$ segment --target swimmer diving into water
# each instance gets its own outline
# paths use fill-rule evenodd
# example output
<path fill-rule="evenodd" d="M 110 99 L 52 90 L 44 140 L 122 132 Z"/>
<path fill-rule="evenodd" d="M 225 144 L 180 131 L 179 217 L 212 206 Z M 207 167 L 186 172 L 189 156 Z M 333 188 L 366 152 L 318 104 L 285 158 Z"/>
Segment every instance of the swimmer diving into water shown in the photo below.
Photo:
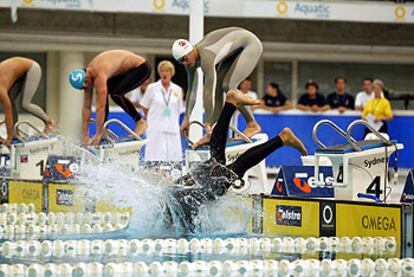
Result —
<path fill-rule="evenodd" d="M 136 123 L 135 131 L 138 136 L 142 135 L 147 126 L 146 122 L 137 111 L 132 103 L 125 95 L 126 94 L 139 86 L 148 79 L 151 73 L 151 68 L 145 59 L 129 51 L 121 50 L 110 50 L 98 54 L 88 65 L 86 69 L 75 69 L 69 76 L 69 80 L 71 84 L 75 89 L 84 90 L 83 117 L 83 144 L 93 144 L 98 145 L 102 139 L 103 131 L 103 127 L 109 112 L 108 96 L 127 113 L 131 116 Z M 90 141 L 88 132 L 90 119 L 92 111 L 92 95 L 94 87 L 96 90 L 96 134 Z"/>
<path fill-rule="evenodd" d="M 198 76 L 196 70 L 200 67 L 204 74 L 204 89 L 203 100 L 206 117 L 205 121 L 206 131 L 206 135 L 192 146 L 195 148 L 209 142 L 211 134 L 211 128 L 218 119 L 221 110 L 223 106 L 223 94 L 230 90 L 237 89 L 241 82 L 247 78 L 253 71 L 263 53 L 263 49 L 261 41 L 252 33 L 244 29 L 236 27 L 230 27 L 216 30 L 206 35 L 200 42 L 193 46 L 186 40 L 180 39 L 175 41 L 172 47 L 172 53 L 175 59 L 186 67 L 188 78 L 188 91 L 186 95 L 186 114 L 181 127 L 182 132 L 188 131 L 189 125 L 189 117 L 194 107 L 196 97 L 195 93 L 198 86 Z M 238 108 L 246 120 L 247 128 L 242 132 L 249 137 L 253 136 L 262 130 L 256 121 L 251 111 L 241 104 Z"/>
<path fill-rule="evenodd" d="M 42 120 L 45 125 L 45 133 L 51 132 L 54 126 L 54 121 L 50 119 L 43 109 L 42 109 L 37 105 L 32 103 L 32 100 L 38 88 L 41 79 L 42 71 L 40 65 L 35 61 L 27 58 L 19 57 L 13 57 L 0 62 L 0 100 L 3 106 L 5 117 L 5 121 L 7 132 L 7 138 L 1 142 L 8 144 L 12 143 L 13 135 L 13 128 L 18 120 L 18 112 L 16 106 L 16 100 L 19 95 L 22 95 L 21 105 L 23 109 Z"/>
<path fill-rule="evenodd" d="M 225 104 L 221 112 L 216 126 L 213 131 L 211 136 L 210 149 L 211 158 L 207 161 L 202 163 L 189 173 L 176 181 L 174 185 L 170 187 L 165 211 L 166 217 L 165 221 L 167 225 L 173 225 L 182 231 L 193 232 L 197 231 L 197 216 L 200 209 L 203 205 L 207 205 L 223 196 L 236 180 L 241 180 L 246 171 L 259 163 L 274 151 L 284 146 L 289 146 L 295 148 L 303 155 L 307 155 L 307 151 L 303 144 L 294 134 L 289 128 L 283 129 L 281 133 L 269 141 L 251 148 L 238 157 L 236 161 L 226 166 L 225 149 L 230 120 L 236 110 L 243 105 L 253 105 L 260 104 L 260 100 L 255 100 L 244 94 L 239 91 L 231 90 L 227 93 Z"/>

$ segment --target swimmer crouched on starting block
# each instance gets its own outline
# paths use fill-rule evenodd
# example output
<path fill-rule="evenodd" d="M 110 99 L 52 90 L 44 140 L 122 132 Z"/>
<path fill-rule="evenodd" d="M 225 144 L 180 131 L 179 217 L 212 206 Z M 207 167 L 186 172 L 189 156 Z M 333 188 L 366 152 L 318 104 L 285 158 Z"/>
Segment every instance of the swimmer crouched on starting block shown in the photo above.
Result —
<path fill-rule="evenodd" d="M 109 112 L 108 96 L 128 114 L 131 116 L 136 123 L 135 131 L 137 135 L 141 136 L 147 127 L 147 123 L 140 115 L 125 94 L 138 87 L 146 80 L 148 79 L 151 73 L 151 68 L 144 58 L 137 55 L 129 51 L 121 50 L 110 50 L 101 53 L 94 57 L 88 65 L 86 69 L 77 69 L 71 72 L 69 76 L 69 82 L 75 89 L 84 90 L 83 117 L 83 145 L 90 144 L 98 145 L 102 139 L 103 131 L 103 127 Z M 96 90 L 96 134 L 91 140 L 88 134 L 90 117 L 92 112 L 92 95 L 94 87 Z"/>
<path fill-rule="evenodd" d="M 0 141 L 2 143 L 11 144 L 14 135 L 13 130 L 14 124 L 16 124 L 18 120 L 18 113 L 16 107 L 16 100 L 19 95 L 22 95 L 22 100 L 21 105 L 23 109 L 42 120 L 45 125 L 45 133 L 52 131 L 55 123 L 49 117 L 39 106 L 32 103 L 32 99 L 39 85 L 42 73 L 40 65 L 35 61 L 27 58 L 19 57 L 13 57 L 0 62 L 0 100 L 3 106 L 5 117 L 5 121 L 7 132 L 7 138 Z"/>
<path fill-rule="evenodd" d="M 175 59 L 186 67 L 188 78 L 188 91 L 186 95 L 186 114 L 181 127 L 182 132 L 188 131 L 189 125 L 189 117 L 195 105 L 195 93 L 197 90 L 199 79 L 196 70 L 200 67 L 204 74 L 204 85 L 203 100 L 206 119 L 205 121 L 206 135 L 200 140 L 192 145 L 194 148 L 198 147 L 209 142 L 211 134 L 212 127 L 218 119 L 224 101 L 223 96 L 224 92 L 231 90 L 237 89 L 241 82 L 247 78 L 253 71 L 262 55 L 263 51 L 263 47 L 261 42 L 256 35 L 247 30 L 237 27 L 230 27 L 213 31 L 206 35 L 200 42 L 193 46 L 188 40 L 180 39 L 175 41 L 172 47 L 172 53 Z M 250 137 L 260 132 L 261 128 L 255 119 L 251 110 L 245 107 L 241 104 L 238 108 L 245 119 L 247 123 L 247 127 L 243 132 L 246 136 Z"/>
<path fill-rule="evenodd" d="M 260 104 L 260 100 L 255 100 L 239 91 L 231 90 L 227 93 L 225 104 L 221 112 L 217 123 L 212 133 L 210 144 L 211 158 L 207 161 L 202 163 L 189 173 L 176 181 L 175 185 L 168 187 L 169 191 L 166 202 L 165 211 L 165 224 L 169 227 L 175 227 L 180 229 L 175 231 L 190 232 L 194 232 L 198 230 L 197 221 L 196 221 L 199 210 L 203 205 L 207 205 L 225 194 L 235 181 L 241 180 L 247 170 L 256 165 L 274 151 L 284 146 L 289 146 L 295 148 L 303 155 L 307 155 L 307 151 L 303 144 L 294 134 L 289 128 L 283 129 L 281 133 L 269 141 L 251 148 L 238 157 L 236 161 L 226 166 L 225 149 L 228 131 L 230 121 L 235 111 L 242 105 L 253 105 Z"/>

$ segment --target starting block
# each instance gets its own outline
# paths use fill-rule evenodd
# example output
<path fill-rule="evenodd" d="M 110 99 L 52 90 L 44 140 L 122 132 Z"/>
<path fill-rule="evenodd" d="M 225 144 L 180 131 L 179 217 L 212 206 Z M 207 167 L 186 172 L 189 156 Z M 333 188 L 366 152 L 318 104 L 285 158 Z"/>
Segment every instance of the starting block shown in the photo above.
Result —
<path fill-rule="evenodd" d="M 112 119 L 107 121 L 104 125 L 104 132 L 106 140 L 101 142 L 100 146 L 90 146 L 90 149 L 96 156 L 100 161 L 117 160 L 121 162 L 130 166 L 137 167 L 139 162 L 139 152 L 144 145 L 146 144 L 147 140 L 140 137 L 126 125 L 117 119 Z M 109 124 L 117 124 L 126 131 L 130 135 L 123 137 L 117 135 L 109 129 Z"/>
<path fill-rule="evenodd" d="M 330 160 L 333 170 L 335 199 L 342 200 L 355 200 L 370 199 L 379 202 L 386 202 L 390 191 L 388 184 L 388 164 L 390 156 L 395 152 L 404 148 L 402 144 L 387 139 L 362 120 L 356 120 L 349 125 L 346 132 L 329 120 L 322 120 L 315 125 L 313 131 L 313 137 L 315 141 L 320 147 L 315 153 L 315 168 L 316 184 L 323 186 L 323 180 L 319 180 L 319 167 L 322 158 Z M 317 130 L 322 125 L 328 125 L 334 130 L 346 139 L 347 143 L 340 145 L 328 147 L 321 142 L 317 136 Z M 375 135 L 377 139 L 360 141 L 356 141 L 351 135 L 352 129 L 357 125 L 363 125 L 371 131 Z"/>
<path fill-rule="evenodd" d="M 1 159 L 2 177 L 19 180 L 42 181 L 43 177 L 43 173 L 48 159 L 49 152 L 53 150 L 59 138 L 52 136 L 47 136 L 30 123 L 26 121 L 16 122 L 14 129 L 16 136 L 16 138 L 13 142 L 10 148 L 4 146 L 2 150 Z M 34 131 L 37 135 L 29 136 L 20 128 L 24 125 Z"/>
<path fill-rule="evenodd" d="M 270 194 L 271 188 L 267 188 L 267 176 L 265 162 L 263 159 L 259 164 L 247 171 L 244 177 L 244 184 L 238 186 L 234 185 L 231 189 L 233 192 L 241 194 L 250 193 L 262 193 L 266 192 Z M 246 136 L 233 126 L 229 128 L 234 132 L 240 135 L 244 139 L 241 141 L 234 141 L 227 143 L 225 152 L 227 165 L 233 162 L 242 154 L 249 149 L 260 144 L 267 142 L 268 138 L 267 134 L 261 133 L 256 135 L 251 138 L 246 137 Z M 185 167 L 188 171 L 197 164 L 207 160 L 210 158 L 210 150 L 207 146 L 202 148 L 192 149 L 185 149 Z M 253 188 L 248 180 L 249 175 L 251 177 L 257 178 L 261 186 L 256 186 Z M 202 125 L 202 124 L 197 122 L 197 124 Z"/>

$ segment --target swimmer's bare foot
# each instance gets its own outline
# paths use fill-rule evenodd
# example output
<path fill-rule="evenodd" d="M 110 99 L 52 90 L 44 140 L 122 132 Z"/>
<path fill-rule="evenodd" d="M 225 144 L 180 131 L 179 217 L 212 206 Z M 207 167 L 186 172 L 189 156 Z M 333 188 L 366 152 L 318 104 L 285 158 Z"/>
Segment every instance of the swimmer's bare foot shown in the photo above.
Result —
<path fill-rule="evenodd" d="M 261 132 L 261 128 L 259 124 L 256 123 L 258 122 L 253 121 L 248 123 L 246 128 L 243 132 L 243 134 L 249 138 L 250 138 L 255 135 Z M 239 136 L 234 138 L 234 141 L 240 141 L 244 139 L 243 137 Z"/>
<path fill-rule="evenodd" d="M 246 94 L 242 93 L 241 91 L 235 90 L 229 90 L 226 94 L 226 102 L 227 102 L 237 107 L 238 107 L 241 105 L 258 105 L 260 104 L 260 100 L 252 98 Z"/>
<path fill-rule="evenodd" d="M 255 121 L 252 121 L 248 123 L 246 128 L 243 132 L 246 136 L 250 138 L 251 137 L 261 132 L 261 128 L 259 124 Z"/>
<path fill-rule="evenodd" d="M 200 140 L 190 146 L 194 149 L 195 149 L 204 145 L 208 144 L 210 142 L 211 136 L 212 135 L 207 135 L 203 136 Z"/>
<path fill-rule="evenodd" d="M 139 120 L 136 124 L 135 133 L 139 136 L 143 135 L 143 134 L 147 128 L 148 126 L 147 122 L 143 119 Z"/>
<path fill-rule="evenodd" d="M 44 134 L 48 134 L 52 132 L 56 126 L 56 122 L 54 120 L 51 120 L 47 121 L 47 122 L 43 132 Z"/>
<path fill-rule="evenodd" d="M 198 141 L 197 142 L 192 144 L 191 146 L 194 150 L 195 149 L 204 145 L 208 144 L 210 141 L 212 133 L 212 128 L 210 123 L 206 122 L 205 123 L 205 132 L 206 132 L 204 136 Z"/>
<path fill-rule="evenodd" d="M 298 150 L 304 156 L 308 155 L 307 154 L 307 151 L 304 145 L 289 128 L 284 128 L 280 134 L 279 135 L 282 141 L 285 146 L 289 146 L 294 148 Z"/>

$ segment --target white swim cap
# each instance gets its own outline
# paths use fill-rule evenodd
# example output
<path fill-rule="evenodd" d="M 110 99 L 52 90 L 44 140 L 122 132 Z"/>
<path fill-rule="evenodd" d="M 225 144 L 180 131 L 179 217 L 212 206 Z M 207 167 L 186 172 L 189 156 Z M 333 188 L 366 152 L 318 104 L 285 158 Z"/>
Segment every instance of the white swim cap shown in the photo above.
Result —
<path fill-rule="evenodd" d="M 184 39 L 179 39 L 175 41 L 172 46 L 172 54 L 174 58 L 178 61 L 183 57 L 188 54 L 193 50 L 193 45 L 188 41 Z"/>

